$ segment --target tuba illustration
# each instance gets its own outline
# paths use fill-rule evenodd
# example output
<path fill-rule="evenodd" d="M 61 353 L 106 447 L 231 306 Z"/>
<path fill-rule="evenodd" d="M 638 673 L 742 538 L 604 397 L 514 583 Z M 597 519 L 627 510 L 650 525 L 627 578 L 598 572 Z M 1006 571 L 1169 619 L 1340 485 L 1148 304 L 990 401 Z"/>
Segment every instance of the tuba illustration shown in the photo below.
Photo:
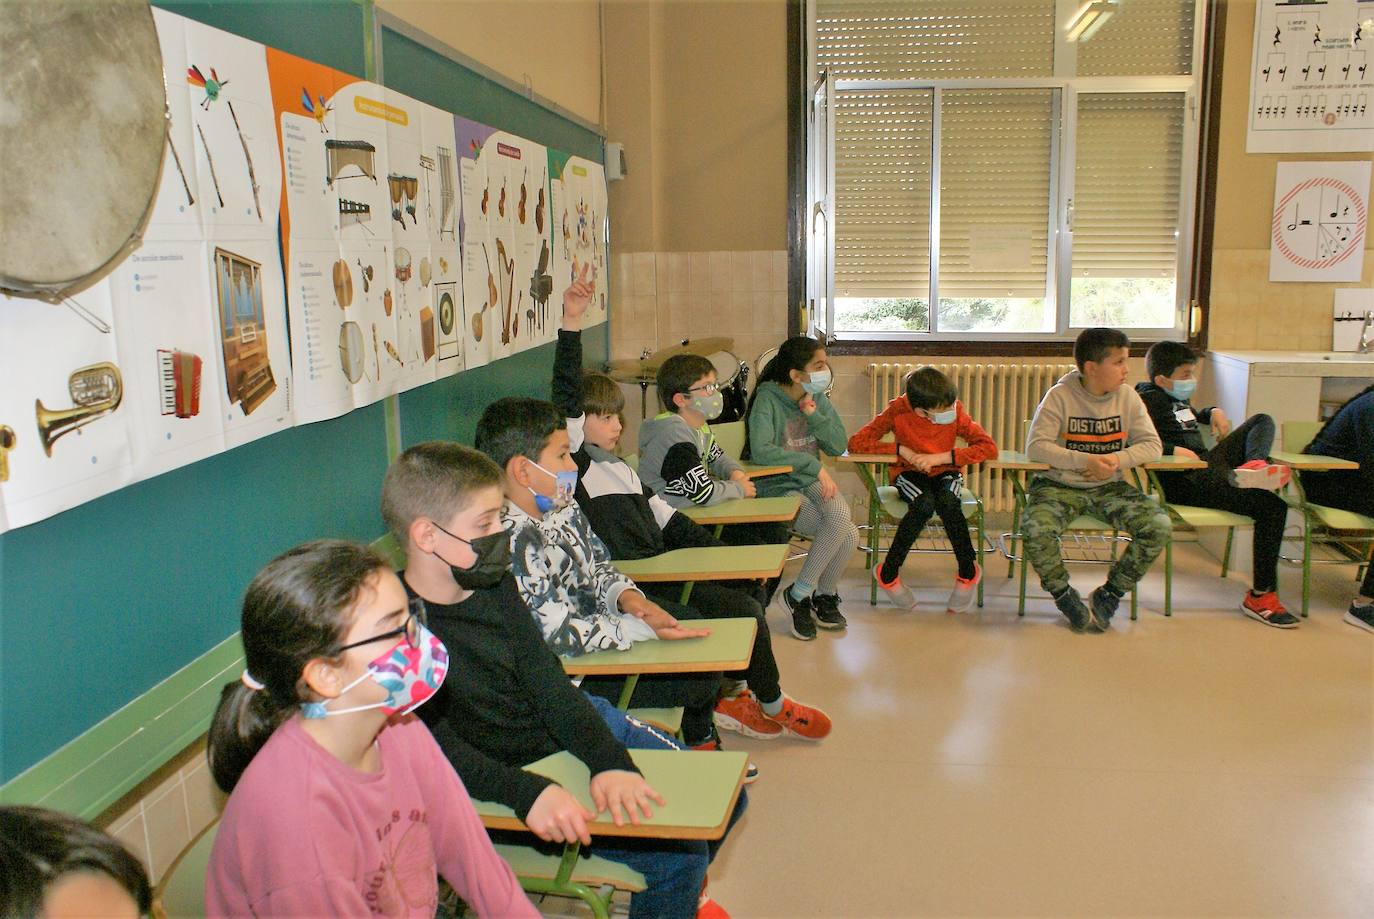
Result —
<path fill-rule="evenodd" d="M 53 443 L 63 436 L 117 409 L 122 402 L 122 377 L 114 363 L 102 362 L 73 371 L 69 377 L 69 393 L 74 404 L 73 408 L 55 411 L 45 408 L 40 399 L 35 401 L 38 432 L 46 455 L 51 456 Z"/>

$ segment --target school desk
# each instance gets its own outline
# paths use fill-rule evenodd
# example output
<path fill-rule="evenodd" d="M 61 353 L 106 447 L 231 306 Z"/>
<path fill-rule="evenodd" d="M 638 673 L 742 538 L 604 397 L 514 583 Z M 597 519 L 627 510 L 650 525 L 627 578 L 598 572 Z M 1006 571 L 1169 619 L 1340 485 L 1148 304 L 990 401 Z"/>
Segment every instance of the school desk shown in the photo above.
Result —
<path fill-rule="evenodd" d="M 792 471 L 793 467 L 785 464 L 771 465 L 756 464 L 745 461 L 739 461 L 739 465 L 749 478 L 752 479 L 788 473 Z"/>
<path fill-rule="evenodd" d="M 785 544 L 769 545 L 695 547 L 674 550 L 643 559 L 612 561 L 613 565 L 622 573 L 636 581 L 644 583 L 707 580 L 745 580 L 774 578 L 780 574 L 785 563 L 788 548 Z"/>
<path fill-rule="evenodd" d="M 700 525 L 714 528 L 714 535 L 720 536 L 724 526 L 728 524 L 791 522 L 799 511 L 800 495 L 792 494 L 776 497 L 759 497 L 728 500 L 708 507 L 693 507 L 682 510 L 683 514 Z"/>

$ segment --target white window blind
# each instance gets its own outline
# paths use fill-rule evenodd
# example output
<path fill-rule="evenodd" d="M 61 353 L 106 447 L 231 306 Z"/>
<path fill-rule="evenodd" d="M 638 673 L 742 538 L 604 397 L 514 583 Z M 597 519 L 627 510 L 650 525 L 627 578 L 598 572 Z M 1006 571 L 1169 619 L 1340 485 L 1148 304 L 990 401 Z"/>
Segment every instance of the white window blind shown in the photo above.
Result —
<path fill-rule="evenodd" d="M 815 0 L 815 63 L 818 71 L 828 71 L 837 79 L 902 79 L 1044 77 L 1052 75 L 1054 58 L 1055 0 Z"/>
<path fill-rule="evenodd" d="M 1085 93 L 1078 96 L 1078 132 L 1076 154 L 1072 269 L 1074 277 L 1172 277 L 1176 269 L 1185 113 L 1184 96 L 1180 93 Z"/>
<path fill-rule="evenodd" d="M 1078 76 L 1150 76 L 1191 74 L 1194 36 L 1194 0 L 1125 0 L 1089 41 L 1078 43 L 1076 72 Z"/>
<path fill-rule="evenodd" d="M 1054 90 L 1044 89 L 997 89 L 993 90 L 944 90 L 941 95 L 941 136 L 939 290 L 942 303 L 947 298 L 1043 298 L 1046 290 Z"/>
<path fill-rule="evenodd" d="M 928 90 L 838 92 L 834 101 L 835 129 L 835 289 L 837 297 L 926 298 L 928 294 L 932 92 Z"/>

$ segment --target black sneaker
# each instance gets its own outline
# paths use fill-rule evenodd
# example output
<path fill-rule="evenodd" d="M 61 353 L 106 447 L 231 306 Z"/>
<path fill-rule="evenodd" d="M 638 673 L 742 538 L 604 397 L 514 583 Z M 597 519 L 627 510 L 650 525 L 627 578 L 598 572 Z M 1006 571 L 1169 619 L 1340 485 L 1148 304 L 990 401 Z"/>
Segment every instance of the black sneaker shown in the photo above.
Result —
<path fill-rule="evenodd" d="M 1097 623 L 1088 607 L 1083 602 L 1081 596 L 1072 586 L 1065 588 L 1062 593 L 1053 597 L 1056 606 L 1069 621 L 1072 631 L 1081 632 L 1088 630 L 1101 631 Z"/>
<path fill-rule="evenodd" d="M 838 595 L 830 595 L 814 594 L 812 598 L 812 615 L 816 625 L 820 628 L 831 630 L 840 630 L 847 628 L 847 620 L 839 609 L 840 599 Z"/>
<path fill-rule="evenodd" d="M 1090 593 L 1089 604 L 1092 615 L 1099 625 L 1101 631 L 1107 630 L 1120 602 L 1121 595 L 1116 593 L 1112 588 L 1105 584 Z"/>
<path fill-rule="evenodd" d="M 793 597 L 789 588 L 785 588 L 780 591 L 784 602 L 792 616 L 791 632 L 795 638 L 805 641 L 815 640 L 817 634 L 817 628 L 813 616 L 813 599 L 809 596 L 798 601 Z"/>
<path fill-rule="evenodd" d="M 1374 632 L 1374 604 L 1357 605 L 1353 601 L 1344 617 L 1344 621 L 1359 628 Z"/>

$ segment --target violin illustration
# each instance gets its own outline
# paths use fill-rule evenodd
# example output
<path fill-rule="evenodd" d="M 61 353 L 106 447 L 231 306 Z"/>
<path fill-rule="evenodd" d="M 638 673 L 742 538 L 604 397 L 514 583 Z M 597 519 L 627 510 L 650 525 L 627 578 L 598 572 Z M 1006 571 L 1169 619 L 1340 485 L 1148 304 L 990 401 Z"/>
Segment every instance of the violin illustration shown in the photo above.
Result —
<path fill-rule="evenodd" d="M 507 184 L 505 179 L 503 179 L 503 183 L 498 202 L 498 214 L 501 218 L 505 216 L 507 196 Z"/>
<path fill-rule="evenodd" d="M 536 207 L 535 212 L 535 220 L 537 231 L 542 234 L 544 227 L 546 202 L 545 201 L 545 186 L 547 183 L 547 177 L 545 173 L 545 178 L 538 190 Z"/>
<path fill-rule="evenodd" d="M 520 195 L 517 207 L 517 215 L 519 223 L 523 225 L 526 221 L 527 189 L 525 181 L 527 174 L 527 167 L 526 173 L 522 175 L 522 181 L 520 189 Z"/>
<path fill-rule="evenodd" d="M 488 213 L 489 201 L 489 186 L 484 189 L 480 205 L 481 214 L 485 215 Z"/>

